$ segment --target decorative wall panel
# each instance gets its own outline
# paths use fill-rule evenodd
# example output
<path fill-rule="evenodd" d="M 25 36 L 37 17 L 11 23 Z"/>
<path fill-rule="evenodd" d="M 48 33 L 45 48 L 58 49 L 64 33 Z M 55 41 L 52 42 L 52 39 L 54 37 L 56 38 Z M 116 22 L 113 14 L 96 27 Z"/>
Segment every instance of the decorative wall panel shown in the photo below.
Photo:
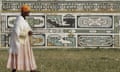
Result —
<path fill-rule="evenodd" d="M 7 21 L 6 16 L 2 15 L 1 18 L 1 31 L 2 33 L 6 32 L 6 27 L 7 29 L 6 24 Z"/>
<path fill-rule="evenodd" d="M 7 11 L 5 12 L 10 11 L 19 11 L 19 9 L 22 5 L 26 3 L 30 5 L 32 9 L 32 11 L 41 12 L 80 12 L 78 11 L 83 12 L 119 12 L 120 10 L 120 5 L 119 7 L 120 1 L 118 0 L 110 0 L 112 1 L 104 0 L 105 1 L 101 0 L 103 1 L 98 0 L 100 1 L 95 0 L 97 1 L 93 0 L 87 0 L 89 1 L 80 0 L 74 1 L 76 0 L 66 0 L 62 1 L 54 0 L 48 1 L 50 0 L 42 1 L 21 1 L 19 0 L 19 2 L 17 1 L 11 1 L 7 0 L 9 1 L 2 0 L 2 10 Z"/>
<path fill-rule="evenodd" d="M 1 37 L 1 46 L 4 47 L 9 47 L 9 35 L 7 34 L 2 34 Z"/>
<path fill-rule="evenodd" d="M 111 36 L 99 36 L 101 35 L 97 36 L 99 35 L 95 36 L 94 35 L 92 36 L 88 35 L 90 36 L 80 35 L 78 35 L 78 46 L 82 46 L 80 47 L 85 46 L 99 46 L 97 47 L 101 46 L 108 47 L 112 47 L 113 45 L 113 37 Z"/>
<path fill-rule="evenodd" d="M 56 28 L 54 27 L 61 28 L 74 28 L 75 26 L 75 17 L 74 16 L 70 14 L 65 14 L 67 15 L 62 16 L 64 15 L 48 15 L 46 16 L 47 18 L 46 22 L 47 20 L 47 27 L 50 28 Z"/>
<path fill-rule="evenodd" d="M 115 26 L 114 31 L 116 33 L 120 33 L 120 15 L 116 16 L 114 16 L 114 28 Z"/>
<path fill-rule="evenodd" d="M 114 35 L 114 46 L 116 47 L 120 47 L 120 40 L 119 42 L 120 38 L 119 35 Z"/>
<path fill-rule="evenodd" d="M 15 23 L 15 19 L 16 21 L 17 16 L 7 16 L 7 27 L 9 28 L 13 28 L 13 27 Z"/>
<path fill-rule="evenodd" d="M 71 47 L 75 47 L 76 45 L 76 36 L 75 38 L 74 34 L 66 34 L 68 35 L 60 34 L 49 34 L 47 38 L 47 46 L 60 46 Z"/>
<path fill-rule="evenodd" d="M 45 36 L 45 34 L 33 34 L 32 37 L 32 46 L 45 46 L 46 41 Z"/>
<path fill-rule="evenodd" d="M 62 25 L 62 16 L 60 15 L 47 15 L 47 27 L 49 28 L 53 28 L 63 26 L 65 25 Z"/>
<path fill-rule="evenodd" d="M 97 16 L 93 15 L 95 16 L 89 15 L 91 16 L 78 16 L 78 21 L 77 19 L 78 23 L 78 28 L 112 28 L 113 27 L 112 24 L 113 26 L 113 21 L 112 16 Z"/>
<path fill-rule="evenodd" d="M 27 20 L 31 27 L 36 28 L 44 28 L 45 26 L 45 16 L 39 15 L 33 15 L 35 16 L 31 16 L 27 17 Z M 7 15 L 7 24 L 8 28 L 12 28 L 13 27 L 17 16 L 13 15 L 9 15 L 8 17 Z"/>
<path fill-rule="evenodd" d="M 0 46 L 3 47 L 9 47 L 9 39 L 11 32 L 12 29 L 15 23 L 15 20 L 18 15 L 20 15 L 20 8 L 23 4 L 27 4 L 30 5 L 31 9 L 30 17 L 29 15 L 26 19 L 30 25 L 33 30 L 33 34 L 31 40 L 32 47 L 39 48 L 51 48 L 55 47 L 56 48 L 60 47 L 65 48 L 84 48 L 94 47 L 99 48 L 97 47 L 108 48 L 119 48 L 120 46 L 120 2 L 119 0 L 115 0 L 111 1 L 105 0 L 100 1 L 96 0 L 88 0 L 90 1 L 84 0 L 76 0 L 78 1 L 72 0 L 53 0 L 55 1 L 41 0 L 32 1 L 22 0 L 15 1 L 11 0 L 2 0 L 1 10 L 1 14 L 0 33 Z"/>

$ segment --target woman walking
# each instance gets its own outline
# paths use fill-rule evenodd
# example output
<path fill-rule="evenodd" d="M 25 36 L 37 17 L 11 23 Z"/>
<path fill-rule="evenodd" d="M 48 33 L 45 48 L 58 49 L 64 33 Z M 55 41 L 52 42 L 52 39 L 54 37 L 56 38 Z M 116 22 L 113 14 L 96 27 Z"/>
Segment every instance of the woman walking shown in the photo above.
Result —
<path fill-rule="evenodd" d="M 35 71 L 37 67 L 36 66 L 36 65 L 32 49 L 30 46 L 30 41 L 29 39 L 32 34 L 32 30 L 29 25 L 27 21 L 25 20 L 27 15 L 28 17 L 30 12 L 30 7 L 27 5 L 23 5 L 21 8 L 21 15 L 16 18 L 15 24 L 13 28 L 13 31 L 11 33 L 10 41 L 9 56 L 7 66 L 7 68 L 12 69 L 12 72 L 16 72 L 18 70 L 23 70 L 33 72 L 37 72 Z"/>

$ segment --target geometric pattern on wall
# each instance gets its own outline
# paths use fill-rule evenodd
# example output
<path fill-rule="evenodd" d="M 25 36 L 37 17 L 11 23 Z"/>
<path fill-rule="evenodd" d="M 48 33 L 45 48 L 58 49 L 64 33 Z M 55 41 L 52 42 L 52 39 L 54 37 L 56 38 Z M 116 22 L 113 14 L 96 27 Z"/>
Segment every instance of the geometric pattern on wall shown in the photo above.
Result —
<path fill-rule="evenodd" d="M 114 26 L 115 28 L 114 29 L 115 33 L 120 33 L 120 15 L 116 15 L 118 16 L 114 16 Z"/>
<path fill-rule="evenodd" d="M 59 47 L 84 47 L 107 47 L 111 48 L 116 47 L 120 47 L 120 1 L 116 0 L 112 1 L 104 0 L 106 1 L 88 1 L 76 0 L 78 1 L 72 0 L 71 1 L 65 0 L 61 0 L 52 1 L 54 0 L 48 1 L 49 0 L 42 1 L 38 0 L 28 1 L 19 1 L 21 0 L 16 1 L 2 0 L 2 12 L 0 30 L 1 30 L 0 39 L 1 44 L 0 46 L 7 47 L 9 46 L 9 35 L 13 26 L 15 19 L 17 15 L 14 12 L 18 13 L 21 6 L 22 5 L 26 3 L 30 5 L 32 10 L 32 11 L 29 17 L 26 18 L 33 30 L 32 41 L 32 46 L 35 47 L 54 47 L 52 46 Z"/>
<path fill-rule="evenodd" d="M 8 47 L 9 45 L 9 35 L 7 34 L 1 34 L 1 46 L 4 47 Z"/>
<path fill-rule="evenodd" d="M 45 26 L 45 16 L 44 16 L 39 15 L 41 16 L 37 15 L 32 16 L 32 15 L 28 17 L 27 16 L 27 20 L 31 27 L 36 28 L 44 28 Z M 13 15 L 9 15 L 8 17 L 7 15 L 7 24 L 8 28 L 12 28 L 14 23 L 15 23 L 15 20 L 17 16 Z"/>
<path fill-rule="evenodd" d="M 7 16 L 7 27 L 9 28 L 13 28 L 13 27 L 15 23 L 15 21 L 17 16 L 11 15 L 13 16 Z"/>
<path fill-rule="evenodd" d="M 85 16 L 79 16 L 77 17 L 78 21 L 77 19 L 78 23 L 78 28 L 112 28 L 113 27 L 112 24 L 113 26 L 112 22 L 113 24 L 113 20 L 112 16 L 100 16 L 94 15 L 96 16 L 91 15 L 87 16 L 89 15 Z"/>
<path fill-rule="evenodd" d="M 2 15 L 1 18 L 1 24 L 0 22 L 1 26 L 1 31 L 2 33 L 6 32 L 7 28 L 7 26 L 6 25 L 8 24 L 6 24 L 7 20 L 5 15 Z"/>
<path fill-rule="evenodd" d="M 35 47 L 43 46 L 44 47 L 50 47 L 54 46 L 59 47 L 99 47 L 111 47 L 116 46 L 113 44 L 118 42 L 116 40 L 115 42 L 112 34 L 112 37 L 110 33 L 119 33 L 115 30 L 119 30 L 118 27 L 120 27 L 115 25 L 119 25 L 119 20 L 120 20 L 119 16 L 105 15 L 83 15 L 67 13 L 51 14 L 46 14 L 36 13 L 38 14 L 32 13 L 32 15 L 28 17 L 27 16 L 27 21 L 28 21 L 33 30 L 32 41 L 32 46 Z M 2 29 L 7 31 L 9 35 L 9 33 L 10 33 L 17 15 L 15 15 L 12 13 L 8 15 L 5 16 L 8 18 L 3 18 L 6 20 L 3 20 L 8 22 L 4 22 L 3 21 L 4 25 Z M 3 45 L 5 46 L 9 46 L 9 44 L 7 45 L 8 40 L 6 38 L 4 42 L 5 43 L 7 43 Z M 98 33 L 102 33 L 102 35 L 95 35 Z M 111 44 L 106 44 L 103 42 L 108 42 Z M 90 35 L 87 35 L 86 37 L 85 33 L 89 34 L 90 32 Z M 62 23 L 66 23 L 68 25 L 66 25 Z M 84 34 L 79 34 L 79 33 L 83 33 Z M 94 34 L 91 35 L 91 33 L 92 33 Z M 56 20 L 53 19 L 55 18 Z M 115 45 L 118 46 L 120 45 Z M 89 42 L 90 40 L 90 44 Z"/>
<path fill-rule="evenodd" d="M 101 35 L 103 36 L 99 35 L 94 36 L 96 35 L 78 35 L 78 46 L 84 47 L 89 46 L 97 46 L 108 47 L 112 47 L 114 43 L 113 44 L 113 39 L 112 35 L 104 35 L 106 36 Z"/>
<path fill-rule="evenodd" d="M 1 38 L 1 45 L 2 47 L 6 47 L 6 35 L 3 35 L 2 33 Z"/>
<path fill-rule="evenodd" d="M 33 29 L 33 34 L 32 45 L 33 47 L 40 46 L 45 46 L 49 47 L 53 46 L 68 47 L 76 47 L 76 43 L 77 45 L 77 47 L 89 46 L 88 47 L 94 46 L 109 47 L 113 47 L 114 45 L 113 36 L 112 36 L 110 41 L 109 39 L 109 42 L 112 41 L 111 45 L 107 44 L 105 46 L 104 42 L 105 38 L 109 37 L 107 36 L 105 36 L 105 34 L 101 36 L 97 36 L 97 39 L 99 40 L 95 40 L 96 38 L 96 36 L 94 36 L 97 32 L 94 33 L 93 36 L 91 36 L 87 35 L 90 40 L 85 39 L 87 40 L 85 41 L 86 45 L 80 43 L 85 40 L 84 35 L 79 35 L 79 32 L 88 33 L 92 33 L 91 30 L 93 30 L 98 31 L 95 29 L 100 28 L 98 32 L 104 33 L 104 31 L 109 33 L 109 29 L 113 31 L 110 32 L 114 32 L 115 29 L 113 29 L 113 27 L 116 28 L 119 26 L 114 26 L 114 24 L 117 25 L 119 25 L 119 16 L 99 15 L 77 15 L 77 14 L 73 16 L 73 15 L 69 13 L 67 14 L 68 13 L 64 14 L 64 12 L 62 16 L 62 14 L 54 15 L 40 15 L 42 14 L 34 15 L 34 14 L 29 17 L 27 17 L 27 19 Z M 73 19 L 74 22 L 70 22 L 73 26 L 73 29 L 72 26 L 54 26 L 54 25 L 50 27 L 48 23 L 47 22 L 48 19 L 51 19 L 55 17 L 59 19 L 60 18 L 61 18 L 60 21 L 61 25 L 63 22 L 64 18 L 69 18 Z M 14 15 L 10 14 L 12 15 L 7 15 L 7 23 L 4 28 L 5 28 L 6 31 L 6 25 L 8 29 L 11 29 L 13 27 L 14 21 L 16 17 L 16 15 L 12 14 Z M 10 46 L 9 45 L 9 44 L 7 45 L 7 39 L 3 42 L 5 43 L 4 46 Z M 81 24 L 83 26 L 81 27 L 79 27 L 80 25 L 76 28 L 75 25 Z M 69 31 L 73 31 L 74 35 L 68 36 L 72 33 Z M 63 40 L 67 42 L 69 43 L 62 43 L 62 39 Z M 89 25 L 89 24 L 93 23 L 91 24 L 97 24 L 97 23 L 100 25 Z M 59 37 L 59 36 L 63 35 L 66 34 L 65 37 Z M 39 33 L 41 32 L 40 30 L 44 31 L 44 34 Z M 51 36 L 58 36 L 58 38 L 58 39 Z M 91 41 L 91 44 L 87 43 L 87 41 Z M 113 16 L 114 18 L 116 22 L 113 22 Z M 37 22 L 36 20 L 36 24 L 34 21 L 35 19 L 39 21 Z M 84 28 L 90 28 L 89 30 L 85 31 L 87 29 Z M 102 40 L 103 38 L 103 43 L 102 41 L 100 42 L 98 41 Z M 78 23 L 79 24 L 75 23 L 75 22 L 76 20 Z M 93 40 L 96 43 L 92 43 Z M 83 40 L 79 39 L 82 38 L 83 38 Z M 37 31 L 35 30 L 34 29 L 37 29 Z M 78 22 L 82 21 L 81 22 L 81 23 Z M 52 33 L 54 34 L 49 34 Z M 99 44 L 94 44 L 97 43 Z M 81 29 L 79 28 L 83 28 Z M 85 30 L 83 31 L 81 30 Z M 67 28 L 69 29 L 66 29 Z"/>
<path fill-rule="evenodd" d="M 46 38 L 45 40 L 45 34 L 34 34 L 32 35 L 32 39 L 31 43 L 32 41 L 32 46 L 45 46 L 45 42 Z"/>
<path fill-rule="evenodd" d="M 70 35 L 58 34 L 49 34 L 47 38 L 47 46 L 58 46 L 62 47 L 60 46 L 71 47 L 75 47 L 76 45 L 76 37 L 74 35 Z"/>
<path fill-rule="evenodd" d="M 63 27 L 68 28 L 74 28 L 75 26 L 75 17 L 71 14 L 67 14 L 63 16 L 62 14 L 60 15 L 47 15 L 46 17 L 47 21 L 46 19 L 47 24 L 47 28 L 65 28 Z"/>
<path fill-rule="evenodd" d="M 100 1 L 96 0 L 49 0 L 51 1 L 47 0 L 2 0 L 2 10 L 4 11 L 8 11 L 6 12 L 11 11 L 9 12 L 14 11 L 19 11 L 19 9 L 22 5 L 26 3 L 30 5 L 32 9 L 33 12 L 52 12 L 50 13 L 55 12 L 70 12 L 68 11 L 73 12 L 97 12 L 95 13 L 102 12 L 120 12 L 120 6 L 119 8 L 120 1 L 118 0 L 98 0 Z"/>
<path fill-rule="evenodd" d="M 27 20 L 29 24 L 30 24 L 32 28 L 44 28 L 45 26 L 45 16 L 43 15 L 32 15 L 28 17 L 27 16 Z"/>

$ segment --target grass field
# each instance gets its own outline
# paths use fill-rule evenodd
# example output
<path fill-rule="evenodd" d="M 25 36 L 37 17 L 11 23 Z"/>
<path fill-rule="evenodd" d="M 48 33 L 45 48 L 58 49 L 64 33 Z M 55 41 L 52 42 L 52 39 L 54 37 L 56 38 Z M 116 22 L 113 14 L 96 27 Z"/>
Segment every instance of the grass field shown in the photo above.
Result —
<path fill-rule="evenodd" d="M 120 49 L 36 49 L 32 50 L 34 51 L 35 58 L 37 63 L 38 69 L 41 72 L 120 72 Z M 0 72 L 10 72 L 10 70 L 6 69 L 6 64 L 8 56 L 8 51 L 6 50 L 0 50 Z M 23 71 L 18 71 L 21 72 Z"/>

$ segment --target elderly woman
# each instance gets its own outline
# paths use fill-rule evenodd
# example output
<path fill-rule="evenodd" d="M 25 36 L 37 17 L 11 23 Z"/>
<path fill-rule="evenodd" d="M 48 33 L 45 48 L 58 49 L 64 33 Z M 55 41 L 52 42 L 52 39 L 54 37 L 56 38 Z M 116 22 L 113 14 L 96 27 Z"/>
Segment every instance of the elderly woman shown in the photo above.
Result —
<path fill-rule="evenodd" d="M 36 69 L 36 65 L 34 57 L 32 50 L 30 46 L 30 42 L 29 38 L 32 34 L 32 30 L 29 25 L 27 21 L 25 20 L 27 15 L 28 17 L 30 12 L 30 7 L 27 5 L 23 5 L 21 8 L 21 15 L 17 17 L 15 24 L 13 28 L 13 31 L 11 32 L 10 45 L 9 56 L 8 60 L 7 67 L 8 68 L 12 69 L 12 72 L 16 72 L 16 70 L 24 70 L 32 72 L 37 72 L 35 71 Z"/>

